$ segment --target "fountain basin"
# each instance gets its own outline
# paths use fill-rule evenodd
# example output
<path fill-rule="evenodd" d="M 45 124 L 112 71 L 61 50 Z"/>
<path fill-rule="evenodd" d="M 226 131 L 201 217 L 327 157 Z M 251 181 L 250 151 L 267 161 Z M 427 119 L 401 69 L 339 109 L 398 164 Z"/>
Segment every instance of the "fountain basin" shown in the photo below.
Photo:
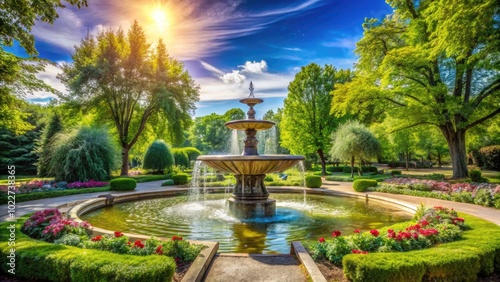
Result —
<path fill-rule="evenodd" d="M 275 124 L 275 123 L 271 121 L 261 120 L 248 119 L 244 120 L 236 120 L 225 123 L 225 126 L 230 129 L 243 130 L 251 129 L 260 130 L 266 130 L 272 128 Z"/>
<path fill-rule="evenodd" d="M 264 174 L 284 171 L 305 159 L 303 156 L 289 155 L 272 155 L 250 156 L 217 155 L 204 155 L 199 157 L 196 159 L 202 161 L 209 166 L 223 172 L 236 174 L 237 175 L 260 175 Z"/>

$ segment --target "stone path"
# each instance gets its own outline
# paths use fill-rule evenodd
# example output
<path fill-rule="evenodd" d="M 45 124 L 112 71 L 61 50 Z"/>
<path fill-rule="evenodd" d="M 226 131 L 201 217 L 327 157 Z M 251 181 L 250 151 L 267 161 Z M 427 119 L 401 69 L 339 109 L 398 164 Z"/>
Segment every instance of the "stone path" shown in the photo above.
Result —
<path fill-rule="evenodd" d="M 234 282 L 238 281 L 259 282 L 282 282 L 302 282 L 307 281 L 307 276 L 304 270 L 300 267 L 300 263 L 291 255 L 269 255 L 225 254 L 220 254 L 215 257 L 207 271 L 203 281 L 210 282 Z"/>

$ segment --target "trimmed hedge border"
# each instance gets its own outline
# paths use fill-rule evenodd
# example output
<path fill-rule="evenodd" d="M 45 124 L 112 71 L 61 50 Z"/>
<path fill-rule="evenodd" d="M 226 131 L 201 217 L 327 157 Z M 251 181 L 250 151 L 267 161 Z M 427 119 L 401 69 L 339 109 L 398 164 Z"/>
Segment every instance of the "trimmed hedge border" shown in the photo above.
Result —
<path fill-rule="evenodd" d="M 463 232 L 463 239 L 454 242 L 442 244 L 428 249 L 398 253 L 371 253 L 367 255 L 350 254 L 344 257 L 342 263 L 345 277 L 353 281 L 436 281 L 476 281 L 478 276 L 485 276 L 490 275 L 495 271 L 500 272 L 500 227 L 488 221 L 468 215 L 460 214 L 472 229 Z"/>
<path fill-rule="evenodd" d="M 135 190 L 135 189 L 137 185 L 137 181 L 135 180 L 136 179 L 123 177 L 124 178 L 116 178 L 111 180 L 110 183 L 111 190 L 116 191 L 130 191 Z"/>
<path fill-rule="evenodd" d="M 355 179 L 353 183 L 353 189 L 357 192 L 364 192 L 370 187 L 376 187 L 377 185 L 377 181 L 372 179 Z"/>
<path fill-rule="evenodd" d="M 103 186 L 105 187 L 87 188 L 71 189 L 56 191 L 39 192 L 23 193 L 16 194 L 15 197 L 17 203 L 22 202 L 41 199 L 50 198 L 73 195 L 82 194 L 111 191 L 109 186 Z M 0 204 L 8 204 L 7 194 L 0 195 Z"/>
<path fill-rule="evenodd" d="M 49 243 L 32 239 L 20 231 L 21 225 L 29 216 L 25 216 L 18 219 L 16 225 L 16 254 L 15 273 L 16 277 L 31 279 L 41 279 L 53 281 L 80 281 L 84 282 L 99 281 L 116 281 L 125 282 L 146 281 L 150 282 L 157 281 L 171 281 L 176 268 L 175 261 L 170 257 L 155 255 L 145 256 L 123 255 L 98 250 L 86 249 Z M 6 273 L 9 268 L 7 264 L 12 246 L 8 246 L 9 232 L 0 232 L 0 261 L 2 270 Z M 5 230 L 12 222 L 5 222 L 0 224 L 0 229 Z"/>

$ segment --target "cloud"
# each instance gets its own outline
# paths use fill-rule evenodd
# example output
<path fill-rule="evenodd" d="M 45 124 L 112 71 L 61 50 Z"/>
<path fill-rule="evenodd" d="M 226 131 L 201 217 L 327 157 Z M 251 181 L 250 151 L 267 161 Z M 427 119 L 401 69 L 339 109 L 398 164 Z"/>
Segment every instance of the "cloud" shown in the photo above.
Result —
<path fill-rule="evenodd" d="M 59 17 L 56 21 L 56 24 L 51 24 L 43 22 L 37 22 L 33 28 L 33 33 L 36 39 L 62 48 L 66 50 L 72 50 L 74 45 L 79 43 L 84 34 L 82 31 L 82 22 L 78 16 L 71 10 L 67 9 L 58 10 Z"/>
<path fill-rule="evenodd" d="M 66 88 L 64 84 L 61 83 L 59 79 L 56 78 L 57 74 L 61 73 L 63 71 L 56 65 L 50 64 L 46 66 L 44 71 L 37 74 L 36 77 L 55 89 L 60 92 L 66 92 Z M 31 101 L 36 102 L 50 99 L 57 98 L 55 94 L 49 92 L 39 91 L 32 94 L 26 95 L 26 98 Z"/>
<path fill-rule="evenodd" d="M 262 60 L 259 62 L 254 62 L 256 61 L 250 62 L 251 61 L 246 61 L 244 65 L 240 66 L 241 68 L 242 66 L 242 72 L 255 73 L 261 73 L 267 70 L 267 65 L 266 61 Z"/>
<path fill-rule="evenodd" d="M 286 47 L 281 48 L 288 51 L 303 52 L 303 50 L 299 48 L 294 48 Z"/>
<path fill-rule="evenodd" d="M 219 76 L 223 76 L 224 74 L 225 73 L 221 70 L 201 60 L 199 60 L 199 61 L 203 68 Z"/>
<path fill-rule="evenodd" d="M 323 42 L 322 45 L 326 47 L 332 47 L 341 48 L 354 49 L 356 46 L 356 42 L 360 39 L 358 38 L 339 38 L 332 41 L 327 42 Z"/>
<path fill-rule="evenodd" d="M 234 70 L 230 73 L 227 73 L 219 77 L 225 83 L 234 83 L 241 84 L 245 81 L 246 77 L 247 76 L 242 75 L 239 70 Z"/>

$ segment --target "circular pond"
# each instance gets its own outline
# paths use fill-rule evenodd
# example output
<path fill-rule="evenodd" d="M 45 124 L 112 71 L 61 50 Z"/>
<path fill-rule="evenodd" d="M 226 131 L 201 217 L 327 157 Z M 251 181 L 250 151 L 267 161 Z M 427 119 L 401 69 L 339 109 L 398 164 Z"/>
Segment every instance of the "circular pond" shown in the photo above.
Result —
<path fill-rule="evenodd" d="M 395 208 L 372 201 L 368 203 L 361 199 L 328 196 L 308 195 L 305 200 L 303 194 L 273 194 L 272 198 L 277 200 L 277 211 L 274 217 L 266 218 L 240 219 L 233 217 L 228 209 L 226 198 L 230 195 L 220 194 L 207 194 L 202 201 L 188 201 L 188 196 L 179 196 L 167 198 L 142 200 L 117 204 L 85 214 L 81 218 L 88 221 L 95 226 L 110 230 L 162 237 L 169 237 L 176 235 L 192 240 L 218 241 L 220 245 L 219 252 L 267 253 L 289 253 L 291 241 L 315 241 L 321 237 L 327 237 L 335 230 L 339 230 L 344 234 L 352 234 L 355 229 L 359 229 L 363 231 L 378 228 L 410 219 L 412 214 Z"/>

